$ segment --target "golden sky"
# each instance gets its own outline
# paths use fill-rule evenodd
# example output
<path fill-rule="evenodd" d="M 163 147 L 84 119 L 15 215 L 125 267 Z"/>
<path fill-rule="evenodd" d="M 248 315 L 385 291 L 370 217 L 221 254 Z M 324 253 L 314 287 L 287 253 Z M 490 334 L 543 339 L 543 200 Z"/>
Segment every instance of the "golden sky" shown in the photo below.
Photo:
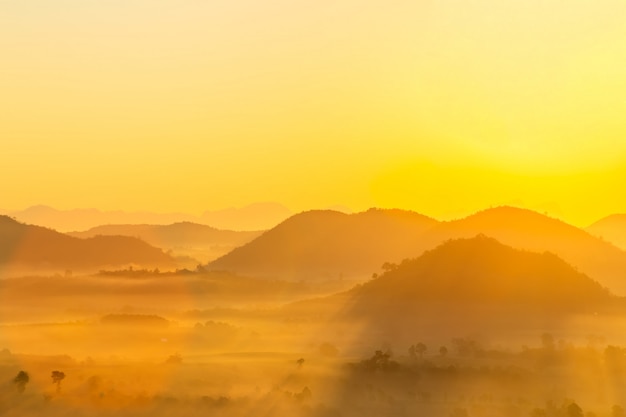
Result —
<path fill-rule="evenodd" d="M 19 208 L 42 203 L 60 208 L 93 207 L 112 209 L 197 212 L 259 201 L 277 201 L 297 210 L 340 204 L 359 210 L 372 206 L 409 208 L 441 219 L 494 205 L 513 204 L 538 209 L 582 225 L 612 212 L 626 212 L 626 23 L 626 0 L 465 0 L 381 1 L 135 0 L 0 0 L 0 199 L 1 208 Z"/>

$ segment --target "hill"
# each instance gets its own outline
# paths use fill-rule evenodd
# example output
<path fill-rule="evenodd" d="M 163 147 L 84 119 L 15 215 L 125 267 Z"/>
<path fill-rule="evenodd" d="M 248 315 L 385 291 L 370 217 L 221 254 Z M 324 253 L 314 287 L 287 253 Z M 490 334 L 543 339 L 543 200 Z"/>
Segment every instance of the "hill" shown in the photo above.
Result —
<path fill-rule="evenodd" d="M 289 209 L 277 203 L 268 202 L 264 203 L 258 202 L 243 207 L 209 211 L 205 211 L 199 216 L 183 213 L 158 213 L 146 211 L 129 212 L 120 210 L 104 211 L 92 208 L 65 210 L 61 210 L 43 205 L 33 206 L 23 210 L 0 210 L 0 214 L 11 216 L 21 222 L 51 228 L 63 232 L 84 230 L 106 224 L 169 224 L 179 222 L 191 222 L 211 225 L 222 229 L 235 230 L 263 230 L 274 226 L 289 217 L 292 213 Z"/>
<path fill-rule="evenodd" d="M 210 268 L 227 270 L 251 275 L 306 279 L 312 276 L 335 278 L 341 275 L 367 277 L 378 270 L 384 262 L 396 263 L 407 257 L 413 257 L 450 239 L 466 238 L 481 234 L 493 237 L 505 244 L 521 249 L 553 252 L 570 264 L 593 277 L 619 295 L 626 293 L 626 253 L 613 245 L 576 227 L 530 210 L 511 207 L 498 207 L 481 211 L 465 218 L 442 223 L 413 212 L 394 210 L 374 210 L 350 215 L 329 211 L 311 211 L 296 215 L 247 244 L 210 264 Z"/>
<path fill-rule="evenodd" d="M 423 242 L 426 247 L 432 247 L 448 239 L 468 238 L 482 233 L 503 243 L 517 248 L 540 252 L 547 251 L 554 253 L 583 272 L 593 277 L 616 293 L 622 295 L 626 295 L 626 257 L 626 253 L 613 245 L 594 236 L 579 228 L 530 210 L 511 207 L 498 207 L 485 210 L 459 220 L 441 223 L 427 232 L 423 237 Z"/>
<path fill-rule="evenodd" d="M 199 259 L 203 262 L 208 262 L 221 256 L 259 236 L 263 232 L 257 231 L 243 232 L 217 229 L 209 226 L 188 222 L 181 222 L 168 225 L 155 225 L 141 224 L 137 225 L 125 224 L 98 226 L 85 231 L 68 233 L 68 235 L 81 238 L 90 238 L 98 236 L 128 236 L 137 237 L 154 246 L 172 251 L 177 254 Z"/>
<path fill-rule="evenodd" d="M 328 329 L 337 344 L 360 344 L 363 348 L 389 343 L 395 346 L 408 346 L 420 340 L 433 344 L 443 344 L 455 337 L 478 337 L 508 344 L 515 340 L 531 340 L 546 332 L 570 328 L 577 331 L 593 332 L 599 327 L 598 323 L 613 323 L 612 317 L 618 317 L 626 311 L 624 299 L 615 296 L 597 282 L 580 272 L 557 256 L 548 252 L 539 253 L 515 249 L 483 234 L 472 238 L 447 241 L 415 258 L 406 260 L 374 278 L 347 291 L 329 296 L 297 302 L 285 306 L 283 313 L 293 320 L 310 320 L 321 317 L 326 317 Z"/>
<path fill-rule="evenodd" d="M 60 269 L 95 270 L 107 267 L 134 265 L 148 267 L 170 268 L 175 266 L 174 259 L 162 251 L 136 238 L 121 236 L 98 236 L 87 239 L 81 239 L 65 235 L 50 229 L 20 223 L 7 216 L 0 216 L 0 265 L 7 267 L 48 270 L 49 269 Z"/>
<path fill-rule="evenodd" d="M 626 250 L 626 214 L 614 214 L 599 220 L 586 228 L 585 229 L 588 233 L 608 241 L 619 247 L 623 250 Z"/>
<path fill-rule="evenodd" d="M 570 312 L 593 311 L 601 304 L 610 300 L 612 296 L 608 290 L 555 255 L 549 252 L 537 253 L 515 249 L 482 234 L 470 239 L 450 240 L 414 259 L 404 261 L 380 276 L 350 291 L 356 301 L 355 310 L 367 311 L 371 314 L 380 314 L 384 311 L 401 309 L 418 310 L 430 305 L 443 303 L 455 306 L 477 305 L 484 306 L 493 305 L 508 308 L 519 307 L 549 310 L 561 310 Z"/>
<path fill-rule="evenodd" d="M 462 336 L 486 338 L 506 343 L 516 340 L 531 340 L 543 333 L 570 327 L 593 331 L 593 321 L 602 320 L 616 312 L 624 312 L 624 303 L 599 284 L 555 255 L 547 252 L 535 253 L 514 249 L 484 235 L 472 238 L 448 241 L 418 258 L 406 261 L 381 276 L 338 296 L 332 322 L 349 323 L 360 331 L 351 335 L 349 326 L 345 331 L 347 336 L 368 343 L 384 340 L 393 341 L 402 347 L 426 337 L 431 344 Z"/>
<path fill-rule="evenodd" d="M 245 274 L 293 279 L 348 277 L 361 274 L 369 276 L 386 261 L 414 255 L 420 246 L 420 236 L 439 222 L 435 220 L 411 211 L 371 209 L 363 213 L 348 214 L 327 210 L 307 211 L 291 217 L 249 243 L 210 263 L 208 267 L 215 270 L 225 270 Z"/>

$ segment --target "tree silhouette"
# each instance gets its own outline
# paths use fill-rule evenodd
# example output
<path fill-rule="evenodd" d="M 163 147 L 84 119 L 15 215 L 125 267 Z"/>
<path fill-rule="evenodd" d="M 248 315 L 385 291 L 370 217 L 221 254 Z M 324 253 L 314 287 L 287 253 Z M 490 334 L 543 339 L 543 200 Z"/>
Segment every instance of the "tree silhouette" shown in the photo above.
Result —
<path fill-rule="evenodd" d="M 458 355 L 466 357 L 471 355 L 478 356 L 483 353 L 483 350 L 479 344 L 474 340 L 470 338 L 452 338 L 452 344 L 457 351 Z"/>
<path fill-rule="evenodd" d="M 574 402 L 567 407 L 567 416 L 570 417 L 583 417 L 583 413 L 581 408 Z"/>
<path fill-rule="evenodd" d="M 445 357 L 447 355 L 448 351 L 447 347 L 446 346 L 442 346 L 439 348 L 439 352 L 442 357 Z"/>
<path fill-rule="evenodd" d="M 66 376 L 64 372 L 58 371 L 54 371 L 53 370 L 51 375 L 53 383 L 57 385 L 57 393 L 60 393 L 60 390 L 61 382 L 65 377 Z"/>
<path fill-rule="evenodd" d="M 392 354 L 390 350 L 384 352 L 381 350 L 376 350 L 373 356 L 369 359 L 362 361 L 362 364 L 366 370 L 371 371 L 390 371 L 397 368 L 398 363 L 390 360 Z"/>
<path fill-rule="evenodd" d="M 415 345 L 415 351 L 418 356 L 419 354 L 420 359 L 422 359 L 424 354 L 427 350 L 427 346 L 424 343 L 420 342 L 419 343 Z"/>
<path fill-rule="evenodd" d="M 386 262 L 382 265 L 381 269 L 382 268 L 384 272 L 389 272 L 394 270 L 398 268 L 398 265 L 393 263 L 387 262 Z"/>
<path fill-rule="evenodd" d="M 27 383 L 29 382 L 30 378 L 28 373 L 22 370 L 21 371 L 20 370 L 14 379 L 13 378 L 13 383 L 14 383 L 19 393 L 23 393 L 25 389 Z"/>

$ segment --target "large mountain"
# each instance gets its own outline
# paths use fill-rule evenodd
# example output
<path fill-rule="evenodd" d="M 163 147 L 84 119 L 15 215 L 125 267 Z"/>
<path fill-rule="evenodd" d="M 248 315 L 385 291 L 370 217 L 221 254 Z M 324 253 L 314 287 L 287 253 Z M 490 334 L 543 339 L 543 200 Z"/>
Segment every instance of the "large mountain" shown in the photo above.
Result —
<path fill-rule="evenodd" d="M 290 218 L 254 240 L 209 264 L 210 269 L 223 270 L 246 274 L 296 279 L 302 279 L 314 277 L 329 278 L 347 277 L 362 274 L 369 276 L 386 261 L 399 259 L 419 253 L 421 235 L 439 222 L 433 219 L 410 211 L 372 209 L 365 212 L 354 214 L 347 214 L 328 210 L 303 212 Z"/>
<path fill-rule="evenodd" d="M 503 243 L 517 248 L 540 252 L 547 251 L 553 252 L 566 261 L 611 289 L 617 294 L 626 295 L 626 253 L 613 245 L 594 236 L 579 228 L 530 210 L 511 207 L 499 207 L 485 210 L 460 220 L 441 223 L 427 232 L 423 237 L 423 242 L 428 249 L 447 239 L 466 238 L 481 234 L 493 237 Z"/>
<path fill-rule="evenodd" d="M 599 220 L 586 228 L 585 230 L 591 234 L 606 240 L 614 244 L 624 250 L 626 250 L 626 214 L 614 214 Z"/>
<path fill-rule="evenodd" d="M 431 305 L 447 304 L 453 309 L 460 306 L 498 306 L 505 309 L 517 307 L 550 310 L 563 310 L 571 312 L 593 311 L 600 305 L 613 298 L 608 290 L 555 255 L 549 252 L 539 253 L 515 249 L 483 234 L 469 239 L 450 240 L 429 251 L 424 252 L 420 257 L 404 261 L 380 276 L 349 291 L 355 301 L 352 310 L 374 314 L 395 310 L 406 313 L 410 310 L 420 310 Z"/>
<path fill-rule="evenodd" d="M 193 257 L 203 262 L 207 262 L 225 254 L 237 247 L 249 242 L 261 234 L 259 231 L 241 232 L 217 229 L 209 226 L 187 222 L 181 222 L 168 225 L 149 225 L 145 224 L 133 225 L 128 224 L 118 225 L 103 225 L 81 232 L 72 232 L 67 234 L 75 237 L 84 238 L 89 238 L 97 236 L 128 236 L 137 237 L 154 246 L 172 251 L 177 254 Z"/>
<path fill-rule="evenodd" d="M 269 275 L 306 278 L 312 275 L 335 277 L 341 273 L 347 276 L 360 274 L 363 279 L 379 270 L 384 262 L 398 263 L 404 258 L 413 257 L 449 239 L 465 238 L 483 234 L 517 248 L 541 252 L 546 251 L 553 252 L 577 268 L 593 277 L 618 294 L 626 294 L 626 253 L 613 245 L 576 227 L 530 210 L 511 207 L 498 207 L 485 210 L 462 219 L 446 222 L 439 222 L 413 212 L 390 210 L 376 210 L 350 215 L 326 211 L 307 212 L 294 216 L 258 238 L 212 263 L 210 267 L 254 275 Z"/>
<path fill-rule="evenodd" d="M 116 267 L 133 265 L 143 267 L 152 267 L 169 268 L 175 266 L 174 259 L 161 250 L 150 245 L 137 238 L 120 236 L 99 236 L 87 239 L 82 239 L 65 235 L 44 227 L 22 224 L 7 216 L 0 216 L 0 264 L 4 267 L 11 267 L 28 269 L 55 270 L 68 268 L 80 270 L 91 270 L 108 267 Z"/>
<path fill-rule="evenodd" d="M 405 260 L 379 276 L 342 293 L 293 303 L 286 306 L 283 313 L 293 318 L 326 317 L 338 343 L 357 343 L 366 347 L 386 342 L 399 346 L 407 346 L 420 340 L 440 343 L 449 341 L 453 337 L 477 336 L 510 343 L 514 340 L 527 340 L 538 337 L 542 332 L 581 325 L 576 331 L 592 333 L 599 330 L 592 328 L 608 314 L 625 313 L 626 305 L 623 299 L 612 295 L 608 290 L 555 255 L 548 252 L 539 253 L 515 249 L 483 234 L 467 239 L 450 240 L 416 258 Z"/>

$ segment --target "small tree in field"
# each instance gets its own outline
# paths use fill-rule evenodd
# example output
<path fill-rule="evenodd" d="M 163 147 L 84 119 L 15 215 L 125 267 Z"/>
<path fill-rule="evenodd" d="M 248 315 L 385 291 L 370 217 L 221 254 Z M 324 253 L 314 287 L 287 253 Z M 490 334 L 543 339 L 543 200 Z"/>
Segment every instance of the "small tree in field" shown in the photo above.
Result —
<path fill-rule="evenodd" d="M 53 371 L 51 375 L 53 383 L 57 385 L 57 393 L 61 393 L 60 392 L 61 381 L 65 378 L 65 373 L 60 371 Z"/>
<path fill-rule="evenodd" d="M 19 393 L 23 393 L 25 389 L 27 383 L 29 382 L 30 378 L 27 372 L 23 371 L 19 371 L 19 372 L 13 380 L 13 382 L 15 385 Z"/>

